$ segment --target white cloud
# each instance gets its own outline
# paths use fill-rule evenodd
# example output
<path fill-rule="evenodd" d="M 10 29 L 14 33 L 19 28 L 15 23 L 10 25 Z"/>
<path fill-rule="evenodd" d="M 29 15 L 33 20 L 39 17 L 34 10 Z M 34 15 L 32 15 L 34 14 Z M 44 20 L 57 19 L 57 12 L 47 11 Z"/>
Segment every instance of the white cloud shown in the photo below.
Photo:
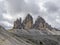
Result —
<path fill-rule="evenodd" d="M 13 20 L 13 17 L 9 14 L 3 14 L 3 18 L 7 20 Z"/>
<path fill-rule="evenodd" d="M 0 21 L 0 25 L 1 25 L 6 28 L 8 29 L 9 28 L 13 27 L 13 24 L 10 23 L 6 21 Z"/>
<path fill-rule="evenodd" d="M 29 3 L 29 1 L 27 0 L 23 0 L 27 3 Z"/>
<path fill-rule="evenodd" d="M 0 1 L 4 1 L 2 0 L 0 0 Z"/>
<path fill-rule="evenodd" d="M 8 24 L 10 26 L 15 19 L 16 21 L 16 18 L 22 17 L 24 20 L 24 16 L 25 17 L 27 13 L 31 13 L 35 20 L 38 15 L 39 15 L 43 17 L 46 21 L 47 22 L 53 26 L 58 27 L 60 27 L 59 25 L 60 25 L 59 21 L 60 23 L 60 7 L 59 3 L 60 5 L 60 0 L 0 0 L 0 23 L 2 20 L 2 24 L 4 20 L 4 24 L 8 27 Z M 5 22 L 6 21 L 8 22 Z"/>
<path fill-rule="evenodd" d="M 56 22 L 60 24 L 60 19 L 56 19 Z"/>

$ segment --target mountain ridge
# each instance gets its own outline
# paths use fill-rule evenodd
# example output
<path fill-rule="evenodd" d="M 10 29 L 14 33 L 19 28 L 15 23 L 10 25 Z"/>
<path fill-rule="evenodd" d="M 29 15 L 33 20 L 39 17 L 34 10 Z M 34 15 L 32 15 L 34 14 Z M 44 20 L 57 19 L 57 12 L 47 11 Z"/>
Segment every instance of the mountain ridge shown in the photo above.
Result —
<path fill-rule="evenodd" d="M 47 27 L 49 30 L 58 30 L 58 29 L 51 27 L 52 26 L 47 23 L 46 22 L 42 17 L 38 16 L 34 23 L 33 22 L 33 17 L 29 14 L 27 14 L 27 15 L 23 21 L 22 22 L 22 18 L 18 19 L 15 21 L 14 20 L 14 24 L 13 29 L 27 29 L 25 30 L 31 29 L 35 29 L 42 30 L 46 30 Z"/>

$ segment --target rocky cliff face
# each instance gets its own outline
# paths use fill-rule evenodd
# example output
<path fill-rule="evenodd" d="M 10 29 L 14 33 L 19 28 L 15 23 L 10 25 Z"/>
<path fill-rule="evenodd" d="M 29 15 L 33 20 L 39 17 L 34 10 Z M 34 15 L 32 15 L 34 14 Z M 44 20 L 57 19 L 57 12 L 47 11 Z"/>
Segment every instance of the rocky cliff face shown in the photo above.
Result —
<path fill-rule="evenodd" d="M 35 21 L 34 28 L 37 29 L 44 29 L 44 27 L 46 27 L 44 19 L 42 17 L 38 16 L 37 20 Z"/>
<path fill-rule="evenodd" d="M 22 29 L 21 17 L 19 20 L 18 18 L 15 22 L 14 20 L 14 27 L 12 28 L 17 29 Z"/>
<path fill-rule="evenodd" d="M 33 19 L 31 15 L 29 14 L 28 14 L 23 22 L 23 28 L 26 29 L 31 29 L 33 26 Z"/>
<path fill-rule="evenodd" d="M 47 27 L 50 31 L 52 28 L 48 23 L 45 22 L 45 21 L 42 17 L 38 16 L 37 21 L 36 19 L 35 23 L 33 27 L 36 29 L 42 30 L 46 30 Z"/>
<path fill-rule="evenodd" d="M 33 18 L 29 13 L 24 20 L 22 21 L 24 22 L 21 22 L 21 18 L 16 20 L 14 23 L 14 27 L 12 28 L 17 29 L 22 29 L 22 28 L 27 30 L 28 29 L 32 29 L 33 27 L 33 29 L 46 30 L 47 29 L 52 30 L 52 27 L 47 23 L 45 21 L 42 17 L 38 16 L 34 24 L 33 23 Z"/>

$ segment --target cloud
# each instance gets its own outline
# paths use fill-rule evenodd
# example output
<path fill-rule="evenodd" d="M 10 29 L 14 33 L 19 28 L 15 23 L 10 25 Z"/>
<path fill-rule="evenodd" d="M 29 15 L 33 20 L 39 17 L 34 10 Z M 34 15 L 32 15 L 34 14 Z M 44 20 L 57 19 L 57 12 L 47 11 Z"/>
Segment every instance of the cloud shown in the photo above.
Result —
<path fill-rule="evenodd" d="M 4 19 L 9 20 L 13 20 L 13 17 L 10 15 L 8 14 L 4 14 L 2 15 Z"/>
<path fill-rule="evenodd" d="M 0 25 L 1 25 L 7 29 L 8 29 L 13 27 L 13 24 L 12 24 L 7 21 L 0 21 Z"/>
<path fill-rule="evenodd" d="M 5 9 L 5 4 L 4 4 L 4 1 L 2 0 L 0 1 L 0 25 L 2 25 L 3 27 L 8 28 L 8 27 L 12 27 L 11 23 L 8 23 L 8 22 L 11 22 L 8 19 L 7 15 L 3 16 L 3 14 L 6 14 L 7 13 L 7 10 Z M 11 17 L 9 16 L 9 17 Z M 4 18 L 5 18 L 5 19 Z M 7 18 L 7 19 L 6 19 Z M 10 18 L 9 19 L 10 19 Z"/>
<path fill-rule="evenodd" d="M 53 2 L 46 2 L 44 5 L 45 8 L 47 8 L 47 12 L 51 13 L 50 12 L 52 13 L 57 12 L 60 8 Z"/>
<path fill-rule="evenodd" d="M 40 12 L 40 7 L 38 6 L 36 1 L 38 0 L 6 0 L 5 3 L 6 1 L 7 11 L 12 17 L 13 15 L 14 20 L 17 18 L 22 17 L 24 20 L 24 17 L 28 14 L 26 13 L 31 13 L 34 18 L 36 18 L 37 14 L 38 16 Z M 6 16 L 5 17 L 6 19 Z"/>
<path fill-rule="evenodd" d="M 26 3 L 26 1 L 24 0 L 7 0 L 9 6 L 8 7 L 8 11 L 12 14 L 23 12 L 29 13 L 29 12 L 34 14 L 38 14 L 39 13 L 39 9 L 40 9 L 37 4 L 36 4 L 34 0 L 29 0 L 28 2 L 30 3 Z"/>
<path fill-rule="evenodd" d="M 31 13 L 32 16 L 33 16 L 34 19 L 36 19 L 38 15 L 42 16 L 46 20 L 46 22 L 48 22 L 49 24 L 52 25 L 53 27 L 60 27 L 59 25 L 60 25 L 60 23 L 59 22 L 60 20 L 59 19 L 60 19 L 60 5 L 59 4 L 60 4 L 60 1 L 59 0 L 3 0 L 3 1 L 0 1 L 0 22 L 1 22 L 1 24 L 3 24 L 5 28 L 9 28 L 12 27 L 13 21 L 16 20 L 16 18 L 22 17 L 24 19 L 24 17 L 26 16 L 27 13 Z M 3 22 L 5 22 L 3 23 Z M 5 26 L 6 25 L 6 26 Z M 9 26 L 8 26 L 9 25 Z"/>
<path fill-rule="evenodd" d="M 43 15 L 42 18 L 43 16 L 47 23 L 48 22 L 52 27 L 56 27 L 56 28 L 60 27 L 59 24 L 60 26 L 60 21 L 59 23 L 60 19 L 59 20 L 60 16 L 60 7 L 59 3 L 60 5 L 59 0 L 47 0 L 49 1 L 45 1 L 42 6 L 43 7 L 42 14 Z"/>

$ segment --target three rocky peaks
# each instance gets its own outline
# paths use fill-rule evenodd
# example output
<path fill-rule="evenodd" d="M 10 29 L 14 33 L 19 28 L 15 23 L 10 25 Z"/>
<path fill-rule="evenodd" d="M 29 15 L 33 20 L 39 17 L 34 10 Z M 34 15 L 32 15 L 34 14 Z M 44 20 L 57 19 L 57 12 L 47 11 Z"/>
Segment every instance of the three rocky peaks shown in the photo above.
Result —
<path fill-rule="evenodd" d="M 33 18 L 29 13 L 23 21 L 23 23 L 21 18 L 16 20 L 15 22 L 14 20 L 14 25 L 13 29 L 27 29 L 25 30 L 30 29 L 34 29 L 43 30 L 47 29 L 51 30 L 53 28 L 51 26 L 47 24 L 43 18 L 39 16 L 38 17 L 35 22 L 34 24 L 33 22 Z"/>

